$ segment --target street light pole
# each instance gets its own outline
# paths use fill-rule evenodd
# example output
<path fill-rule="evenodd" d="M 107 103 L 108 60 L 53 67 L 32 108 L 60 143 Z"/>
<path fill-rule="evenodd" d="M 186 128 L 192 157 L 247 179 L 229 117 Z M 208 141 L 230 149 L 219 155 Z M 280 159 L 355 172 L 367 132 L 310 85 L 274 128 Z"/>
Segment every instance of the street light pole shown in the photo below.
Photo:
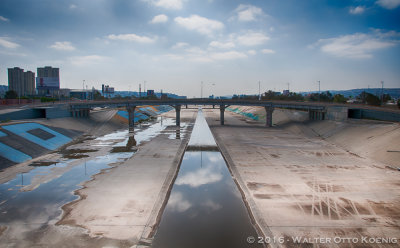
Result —
<path fill-rule="evenodd" d="M 85 83 L 85 80 L 83 80 L 83 97 L 86 98 L 85 93 L 85 85 L 84 87 Z"/>
<path fill-rule="evenodd" d="M 260 86 L 260 80 L 258 83 L 259 88 L 258 86 L 259 90 L 259 99 L 257 100 L 261 100 Z"/>
<path fill-rule="evenodd" d="M 317 83 L 318 81 L 319 88 L 318 101 L 319 103 L 320 101 L 320 82 L 318 79 Z"/>
<path fill-rule="evenodd" d="M 383 95 L 384 81 L 381 81 L 382 86 L 381 95 L 381 106 L 383 106 L 383 99 L 384 101 L 383 97 L 385 95 Z"/>
<path fill-rule="evenodd" d="M 201 98 L 203 98 L 203 81 L 201 81 Z"/>

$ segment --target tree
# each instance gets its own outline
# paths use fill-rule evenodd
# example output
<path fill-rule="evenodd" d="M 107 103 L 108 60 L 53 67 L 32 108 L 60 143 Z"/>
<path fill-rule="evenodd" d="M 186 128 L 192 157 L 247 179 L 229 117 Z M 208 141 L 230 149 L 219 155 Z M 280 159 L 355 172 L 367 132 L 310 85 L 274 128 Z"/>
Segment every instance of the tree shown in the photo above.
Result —
<path fill-rule="evenodd" d="M 380 98 L 375 95 L 368 93 L 364 91 L 358 96 L 358 99 L 362 100 L 363 102 L 369 105 L 379 106 L 381 103 L 381 102 Z"/>
<path fill-rule="evenodd" d="M 5 99 L 14 99 L 18 98 L 18 96 L 17 92 L 14 91 L 14 90 L 10 90 L 6 92 L 5 95 Z"/>
<path fill-rule="evenodd" d="M 341 94 L 336 94 L 333 99 L 334 102 L 339 103 L 346 103 L 347 99 L 348 98 L 346 98 Z"/>
<path fill-rule="evenodd" d="M 392 99 L 390 95 L 388 94 L 384 94 L 383 97 L 383 102 L 385 103 L 391 100 Z"/>
<path fill-rule="evenodd" d="M 93 95 L 94 100 L 104 100 L 104 96 L 102 96 L 100 92 L 96 90 L 95 91 Z"/>
<path fill-rule="evenodd" d="M 397 105 L 400 110 L 400 99 L 397 100 Z"/>

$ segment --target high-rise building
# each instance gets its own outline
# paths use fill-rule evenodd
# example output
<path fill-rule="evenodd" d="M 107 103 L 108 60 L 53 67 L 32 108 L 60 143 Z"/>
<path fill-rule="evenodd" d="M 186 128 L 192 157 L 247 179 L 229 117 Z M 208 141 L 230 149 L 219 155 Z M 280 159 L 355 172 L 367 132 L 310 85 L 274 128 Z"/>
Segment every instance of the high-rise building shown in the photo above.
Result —
<path fill-rule="evenodd" d="M 60 85 L 59 68 L 54 68 L 50 66 L 46 66 L 41 68 L 37 68 L 36 89 L 37 87 L 38 93 L 39 95 L 55 97 L 59 95 Z"/>
<path fill-rule="evenodd" d="M 53 78 L 59 78 L 59 68 L 53 68 L 50 66 L 44 66 L 46 67 L 38 68 L 37 69 L 37 77 L 42 78 L 40 77 Z"/>
<path fill-rule="evenodd" d="M 31 71 L 26 71 L 28 72 L 24 72 L 24 85 L 25 95 L 29 96 L 31 95 L 35 95 L 35 73 Z"/>
<path fill-rule="evenodd" d="M 24 89 L 24 70 L 18 67 L 13 67 L 15 68 L 8 68 L 8 80 L 9 90 L 12 90 L 16 92 L 18 96 L 22 96 Z"/>
<path fill-rule="evenodd" d="M 9 90 L 12 90 L 16 92 L 19 97 L 24 96 L 30 96 L 35 94 L 35 82 L 34 77 L 35 79 L 35 75 L 34 73 L 30 71 L 24 72 L 24 69 L 22 69 L 18 67 L 13 67 L 15 68 L 8 68 L 8 78 Z"/>

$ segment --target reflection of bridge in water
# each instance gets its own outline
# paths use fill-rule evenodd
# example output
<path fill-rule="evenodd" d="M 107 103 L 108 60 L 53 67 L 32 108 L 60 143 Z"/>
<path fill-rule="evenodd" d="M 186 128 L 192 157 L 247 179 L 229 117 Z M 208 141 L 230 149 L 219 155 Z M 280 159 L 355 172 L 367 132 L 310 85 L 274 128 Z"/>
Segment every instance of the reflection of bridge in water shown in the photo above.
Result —
<path fill-rule="evenodd" d="M 308 111 L 309 113 L 310 120 L 321 120 L 325 119 L 326 107 L 324 104 L 318 103 L 290 102 L 281 102 L 261 101 L 249 100 L 201 99 L 169 99 L 167 100 L 139 100 L 97 101 L 89 102 L 71 103 L 70 106 L 71 113 L 73 117 L 85 117 L 89 115 L 91 109 L 98 107 L 106 108 L 104 107 L 118 108 L 125 107 L 128 112 L 128 117 L 129 127 L 133 129 L 134 121 L 134 114 L 136 106 L 153 105 L 169 105 L 175 108 L 176 114 L 176 125 L 180 126 L 180 112 L 183 105 L 187 109 L 189 105 L 204 106 L 212 106 L 212 109 L 216 107 L 220 109 L 220 121 L 221 125 L 224 125 L 224 113 L 226 108 L 232 105 L 243 106 L 260 106 L 265 108 L 266 114 L 266 126 L 272 126 L 272 114 L 275 108 L 279 108 L 299 110 Z"/>

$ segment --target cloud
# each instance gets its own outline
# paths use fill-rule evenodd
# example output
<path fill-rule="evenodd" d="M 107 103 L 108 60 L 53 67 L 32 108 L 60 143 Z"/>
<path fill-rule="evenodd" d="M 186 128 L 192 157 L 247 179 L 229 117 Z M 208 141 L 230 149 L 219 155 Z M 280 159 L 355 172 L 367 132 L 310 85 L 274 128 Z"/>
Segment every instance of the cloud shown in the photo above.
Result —
<path fill-rule="evenodd" d="M 210 42 L 209 46 L 215 48 L 226 49 L 230 49 L 236 46 L 235 45 L 233 42 L 225 42 L 225 43 L 217 41 L 213 41 L 211 42 Z"/>
<path fill-rule="evenodd" d="M 153 5 L 167 9 L 172 9 L 179 10 L 183 8 L 183 4 L 184 0 L 143 0 L 143 1 L 151 3 Z"/>
<path fill-rule="evenodd" d="M 77 8 L 77 5 L 73 4 L 72 3 L 69 7 L 69 9 L 72 9 L 70 10 L 75 9 Z"/>
<path fill-rule="evenodd" d="M 113 40 L 131 41 L 141 43 L 153 43 L 155 42 L 155 38 L 151 38 L 146 36 L 141 36 L 134 34 L 122 34 L 118 35 L 112 34 L 107 36 L 108 39 Z"/>
<path fill-rule="evenodd" d="M 269 40 L 270 38 L 262 33 L 258 32 L 252 32 L 252 31 L 245 34 L 237 37 L 237 41 L 241 44 L 247 46 L 254 46 L 263 44 Z"/>
<path fill-rule="evenodd" d="M 383 49 L 391 47 L 397 44 L 398 40 L 392 39 L 399 36 L 399 34 L 393 31 L 385 33 L 383 33 L 379 30 L 373 30 L 374 32 L 366 34 L 367 33 L 357 33 L 349 35 L 345 35 L 333 38 L 327 39 L 321 39 L 310 47 L 312 48 L 319 47 L 322 52 L 338 57 L 350 58 L 355 59 L 364 59 L 371 58 L 373 52 Z"/>
<path fill-rule="evenodd" d="M 0 21 L 9 22 L 9 19 L 5 17 L 1 16 L 0 17 Z"/>
<path fill-rule="evenodd" d="M 181 17 L 177 17 L 173 20 L 177 23 L 187 29 L 190 30 L 196 31 L 202 34 L 208 35 L 212 35 L 213 32 L 220 30 L 224 28 L 224 24 L 221 22 L 196 15 L 192 15 L 189 17 L 185 18 Z"/>
<path fill-rule="evenodd" d="M 263 12 L 261 8 L 256 7 L 252 5 L 247 5 L 241 4 L 236 8 L 235 12 L 237 13 L 237 17 L 239 21 L 243 21 L 247 22 L 251 21 L 255 21 L 257 16 L 259 16 L 263 15 Z"/>
<path fill-rule="evenodd" d="M 160 23 L 164 23 L 168 21 L 168 16 L 167 16 L 163 14 L 159 14 L 161 15 L 154 16 L 152 20 L 151 19 L 150 23 L 155 24 Z"/>
<path fill-rule="evenodd" d="M 175 60 L 180 60 L 184 59 L 184 57 L 176 54 L 165 54 L 164 56 L 168 58 L 168 59 Z"/>
<path fill-rule="evenodd" d="M 78 66 L 84 66 L 96 64 L 106 61 L 108 58 L 108 57 L 97 55 L 89 55 L 87 56 L 75 56 L 70 58 L 69 61 L 70 59 L 71 64 Z"/>
<path fill-rule="evenodd" d="M 222 209 L 222 205 L 219 204 L 214 202 L 215 201 L 210 200 L 206 200 L 206 201 L 201 204 L 201 205 L 205 207 L 210 211 L 216 211 Z"/>
<path fill-rule="evenodd" d="M 375 2 L 377 3 L 375 4 L 377 4 L 384 8 L 389 9 L 394 9 L 400 6 L 400 0 L 379 0 Z"/>
<path fill-rule="evenodd" d="M 57 50 L 66 51 L 71 51 L 75 50 L 75 48 L 70 42 L 66 41 L 62 42 L 56 42 L 52 45 L 49 47 Z"/>
<path fill-rule="evenodd" d="M 250 55 L 255 55 L 258 53 L 254 50 L 250 50 L 246 52 Z"/>
<path fill-rule="evenodd" d="M 187 185 L 193 188 L 195 188 L 203 185 L 208 184 L 214 183 L 219 181 L 222 179 L 222 175 L 218 172 L 217 173 L 213 172 L 212 168 L 211 167 L 207 167 L 207 168 L 198 169 L 198 170 L 191 172 L 189 172 L 178 178 L 177 179 L 175 183 L 177 185 Z"/>
<path fill-rule="evenodd" d="M 350 13 L 354 15 L 361 14 L 365 12 L 365 7 L 363 6 L 359 6 L 355 7 L 351 7 L 349 10 L 349 14 Z"/>
<path fill-rule="evenodd" d="M 6 48 L 14 49 L 20 46 L 19 44 L 9 41 L 8 42 L 8 38 L 6 37 L 0 37 L 0 46 L 2 46 Z"/>
<path fill-rule="evenodd" d="M 260 51 L 264 54 L 273 54 L 276 52 L 274 50 L 268 49 L 263 49 Z"/>
<path fill-rule="evenodd" d="M 186 47 L 190 46 L 188 45 L 190 44 L 183 42 L 179 42 L 175 44 L 172 48 L 173 49 L 178 49 Z"/>
<path fill-rule="evenodd" d="M 171 211 L 180 212 L 184 212 L 189 209 L 192 205 L 188 200 L 185 200 L 181 192 L 173 192 L 170 197 L 168 201 L 168 207 L 169 207 Z"/>
<path fill-rule="evenodd" d="M 238 59 L 247 58 L 247 55 L 243 53 L 235 51 L 228 51 L 230 52 L 214 53 L 210 54 L 210 57 L 215 60 L 227 60 Z"/>

